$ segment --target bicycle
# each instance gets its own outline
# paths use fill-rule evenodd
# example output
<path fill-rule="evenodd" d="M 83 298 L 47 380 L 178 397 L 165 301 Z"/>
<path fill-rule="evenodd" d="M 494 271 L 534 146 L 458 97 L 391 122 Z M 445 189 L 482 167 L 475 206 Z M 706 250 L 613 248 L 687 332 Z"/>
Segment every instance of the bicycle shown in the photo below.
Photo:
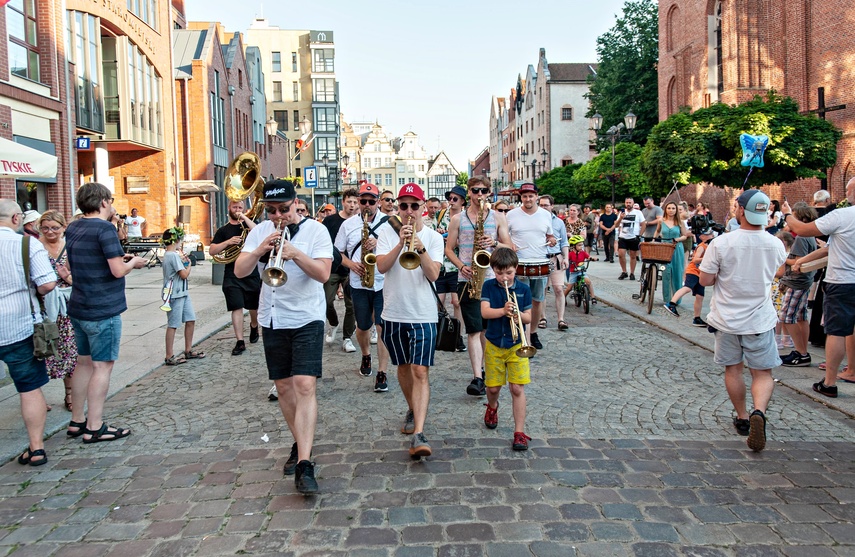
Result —
<path fill-rule="evenodd" d="M 590 288 L 585 282 L 586 272 L 589 260 L 583 263 L 577 264 L 575 272 L 579 273 L 576 280 L 568 294 L 573 300 L 576 307 L 583 306 L 583 310 L 585 314 L 590 314 L 591 301 Z"/>
<path fill-rule="evenodd" d="M 657 283 L 661 278 L 666 265 L 670 263 L 676 245 L 672 243 L 657 242 L 644 242 L 640 246 L 642 261 L 642 267 L 640 275 L 640 289 L 639 294 L 633 294 L 631 298 L 639 300 L 643 304 L 647 301 L 647 313 L 652 314 Z"/>

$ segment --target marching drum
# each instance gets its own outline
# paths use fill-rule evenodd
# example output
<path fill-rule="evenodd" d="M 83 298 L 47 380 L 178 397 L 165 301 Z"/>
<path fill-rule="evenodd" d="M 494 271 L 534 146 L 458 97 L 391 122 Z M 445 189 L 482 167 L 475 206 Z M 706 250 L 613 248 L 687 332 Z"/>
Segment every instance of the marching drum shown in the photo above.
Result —
<path fill-rule="evenodd" d="M 541 260 L 520 260 L 516 270 L 517 277 L 535 277 L 548 276 L 552 269 L 552 262 L 548 259 Z"/>

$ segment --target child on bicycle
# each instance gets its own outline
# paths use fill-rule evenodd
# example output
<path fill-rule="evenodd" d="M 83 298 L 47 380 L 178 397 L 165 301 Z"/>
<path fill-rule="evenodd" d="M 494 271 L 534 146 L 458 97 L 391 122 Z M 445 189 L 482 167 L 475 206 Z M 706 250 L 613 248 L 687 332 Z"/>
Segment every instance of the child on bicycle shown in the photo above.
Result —
<path fill-rule="evenodd" d="M 684 285 L 674 293 L 669 302 L 663 305 L 673 316 L 680 317 L 676 307 L 682 297 L 690 293 L 694 294 L 693 320 L 692 325 L 698 327 L 704 327 L 708 325 L 701 317 L 701 312 L 706 289 L 699 284 L 700 274 L 699 268 L 707 248 L 714 235 L 711 227 L 701 230 L 699 236 L 700 242 L 695 249 L 691 260 L 685 270 Z"/>
<path fill-rule="evenodd" d="M 512 322 L 518 310 L 522 324 L 531 324 L 532 297 L 530 287 L 515 278 L 518 257 L 512 249 L 502 247 L 493 251 L 489 261 L 496 277 L 484 282 L 481 295 L 481 316 L 487 323 L 485 334 L 486 342 L 484 357 L 487 402 L 484 423 L 487 428 L 494 429 L 498 426 L 498 400 L 502 386 L 508 383 L 512 398 L 512 407 L 514 422 L 513 450 L 520 451 L 527 450 L 530 438 L 524 432 L 526 405 L 524 386 L 530 382 L 529 358 L 519 356 L 516 352 L 521 346 L 524 332 L 517 329 L 515 338 Z M 512 299 L 516 295 L 517 307 L 515 308 Z"/>
<path fill-rule="evenodd" d="M 598 261 L 598 258 L 592 257 L 584 250 L 584 237 L 580 235 L 572 235 L 568 240 L 569 247 L 567 273 L 567 284 L 565 285 L 564 294 L 565 298 L 573 289 L 579 277 L 580 273 L 578 266 L 588 260 L 593 261 Z M 595 304 L 596 300 L 592 283 L 587 274 L 584 278 L 585 283 L 588 287 L 591 295 L 591 303 Z"/>

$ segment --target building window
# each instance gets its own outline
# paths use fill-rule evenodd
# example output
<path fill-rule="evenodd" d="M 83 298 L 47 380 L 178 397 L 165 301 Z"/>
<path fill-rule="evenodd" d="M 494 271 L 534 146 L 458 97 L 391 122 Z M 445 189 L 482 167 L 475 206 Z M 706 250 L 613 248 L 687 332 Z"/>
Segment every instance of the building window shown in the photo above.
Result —
<path fill-rule="evenodd" d="M 69 37 L 73 44 L 68 53 L 75 65 L 76 77 L 76 105 L 77 125 L 88 130 L 104 132 L 101 78 L 101 65 L 98 58 L 100 47 L 100 30 L 96 17 L 82 12 L 69 12 Z M 138 116 L 136 103 L 137 89 L 132 87 L 130 99 L 132 126 L 135 125 Z M 134 77 L 135 62 L 134 58 L 135 48 L 129 54 L 130 78 Z M 115 45 L 113 44 L 112 60 L 115 60 Z M 10 48 L 10 65 L 12 53 Z"/>
<path fill-rule="evenodd" d="M 285 132 L 288 128 L 288 110 L 275 110 L 273 114 L 274 119 L 277 124 L 277 129 Z"/>
<path fill-rule="evenodd" d="M 390 173 L 386 173 L 385 176 L 385 182 L 384 182 L 386 186 L 390 186 L 393 184 L 392 179 L 392 174 Z"/>
<path fill-rule="evenodd" d="M 295 73 L 298 71 L 297 60 L 297 54 L 296 52 L 292 52 L 292 72 Z"/>
<path fill-rule="evenodd" d="M 381 166 L 381 158 L 377 157 L 375 157 L 374 160 L 374 167 L 376 168 L 380 168 Z"/>
<path fill-rule="evenodd" d="M 296 102 L 300 100 L 299 97 L 299 82 L 295 81 L 293 82 L 292 83 L 292 93 L 293 101 Z"/>
<path fill-rule="evenodd" d="M 425 184 L 425 178 L 418 178 L 418 183 L 420 186 L 424 186 Z"/>
<path fill-rule="evenodd" d="M 281 52 L 272 52 L 272 72 L 281 72 Z"/>
<path fill-rule="evenodd" d="M 299 131 L 299 111 L 294 109 L 293 114 L 293 131 Z"/>
<path fill-rule="evenodd" d="M 239 88 L 243 89 L 243 79 L 242 70 L 238 69 L 238 76 Z M 280 90 L 281 88 L 281 83 L 280 85 Z"/>
<path fill-rule="evenodd" d="M 313 52 L 313 64 L 312 71 L 322 73 L 334 73 L 334 49 L 315 49 Z"/>
<path fill-rule="evenodd" d="M 324 79 L 313 79 L 313 101 L 318 102 L 335 102 L 335 78 L 326 78 Z"/>
<path fill-rule="evenodd" d="M 330 162 L 337 160 L 336 153 L 336 137 L 316 137 L 313 143 L 315 146 L 315 161 L 321 160 L 325 156 L 327 156 Z"/>
<path fill-rule="evenodd" d="M 313 129 L 318 132 L 336 132 L 336 111 L 334 107 L 327 107 L 323 108 L 314 108 L 314 118 Z"/>
<path fill-rule="evenodd" d="M 401 177 L 399 177 L 398 180 L 398 185 L 401 186 L 405 185 L 405 178 Z"/>
<path fill-rule="evenodd" d="M 273 101 L 278 102 L 282 102 L 282 81 L 273 81 Z"/>
<path fill-rule="evenodd" d="M 387 167 L 391 167 L 392 165 L 392 161 L 391 157 L 385 157 L 384 160 L 384 166 Z"/>
<path fill-rule="evenodd" d="M 374 184 L 380 186 L 378 185 L 382 185 L 382 178 L 383 180 L 382 174 L 375 174 L 374 177 Z"/>
<path fill-rule="evenodd" d="M 11 0 L 8 4 L 8 9 L 6 13 L 6 19 L 8 35 L 8 52 L 10 73 L 35 81 L 40 81 L 40 73 L 37 28 L 37 15 L 35 5 L 35 0 Z"/>
<path fill-rule="evenodd" d="M 226 147 L 225 134 L 224 101 L 220 94 L 220 75 L 218 71 L 214 71 L 214 76 L 213 91 L 210 92 L 210 106 L 212 130 L 212 138 L 214 146 Z"/>
<path fill-rule="evenodd" d="M 364 169 L 370 169 L 371 167 L 371 162 L 370 158 L 366 157 L 363 159 L 363 163 L 362 165 Z"/>
<path fill-rule="evenodd" d="M 724 92 L 723 73 L 722 44 L 722 28 L 721 24 L 722 16 L 722 7 L 721 2 L 717 2 L 716 7 L 716 12 L 715 43 L 716 65 L 717 91 L 720 96 Z"/>
<path fill-rule="evenodd" d="M 153 29 L 157 30 L 157 19 L 158 13 L 157 4 L 157 0 L 127 0 L 127 10 L 136 15 L 139 19 L 143 21 Z"/>

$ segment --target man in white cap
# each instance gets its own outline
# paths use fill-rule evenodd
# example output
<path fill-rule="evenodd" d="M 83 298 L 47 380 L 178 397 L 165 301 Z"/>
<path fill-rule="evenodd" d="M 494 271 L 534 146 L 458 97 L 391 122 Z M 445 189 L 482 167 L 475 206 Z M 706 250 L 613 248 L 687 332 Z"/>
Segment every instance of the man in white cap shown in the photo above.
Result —
<path fill-rule="evenodd" d="M 768 218 L 769 198 L 759 190 L 750 189 L 739 195 L 736 216 L 741 228 L 717 238 L 710 243 L 700 267 L 700 285 L 715 286 L 707 319 L 710 331 L 715 333 L 715 363 L 725 366 L 725 386 L 737 415 L 732 422 L 740 435 L 748 436 L 747 444 L 755 453 L 765 448 L 766 409 L 774 388 L 771 369 L 781 364 L 774 337 L 777 315 L 769 294 L 776 271 L 786 261 L 787 253 L 782 242 L 764 231 Z M 744 364 L 749 367 L 752 377 L 751 390 L 755 410 L 749 416 L 746 406 L 746 387 L 743 374 Z"/>
<path fill-rule="evenodd" d="M 40 235 L 37 226 L 38 219 L 41 217 L 41 214 L 34 210 L 29 210 L 24 212 L 23 221 L 23 233 L 32 237 L 38 239 Z"/>

